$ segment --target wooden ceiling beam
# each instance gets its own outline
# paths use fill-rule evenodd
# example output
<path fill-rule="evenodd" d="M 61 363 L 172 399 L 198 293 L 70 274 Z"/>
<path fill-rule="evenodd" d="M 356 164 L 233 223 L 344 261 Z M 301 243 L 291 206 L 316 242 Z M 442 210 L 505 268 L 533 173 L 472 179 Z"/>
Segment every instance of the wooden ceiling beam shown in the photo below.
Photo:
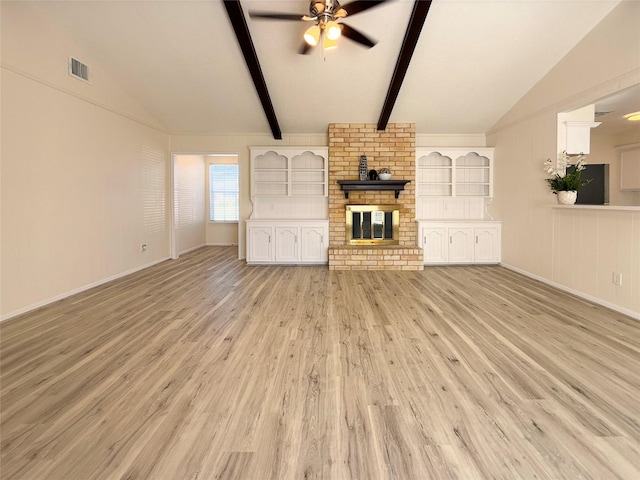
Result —
<path fill-rule="evenodd" d="M 282 134 L 278 122 L 262 72 L 241 5 L 239 0 L 224 0 L 225 7 L 254 84 L 275 140 L 282 140 Z"/>
<path fill-rule="evenodd" d="M 381 131 L 385 130 L 408 68 L 431 4 L 431 0 L 415 0 L 414 6 L 392 78 L 388 90 L 383 108 L 377 124 L 377 130 Z"/>

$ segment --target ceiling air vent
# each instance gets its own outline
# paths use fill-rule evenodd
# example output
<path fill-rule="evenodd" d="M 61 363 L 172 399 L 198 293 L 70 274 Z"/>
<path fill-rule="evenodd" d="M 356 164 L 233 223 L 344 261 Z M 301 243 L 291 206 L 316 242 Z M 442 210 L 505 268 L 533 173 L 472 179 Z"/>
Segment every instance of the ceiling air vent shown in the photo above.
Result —
<path fill-rule="evenodd" d="M 89 82 L 89 69 L 87 65 L 74 58 L 71 57 L 69 64 L 69 74 L 74 77 L 86 82 Z"/>

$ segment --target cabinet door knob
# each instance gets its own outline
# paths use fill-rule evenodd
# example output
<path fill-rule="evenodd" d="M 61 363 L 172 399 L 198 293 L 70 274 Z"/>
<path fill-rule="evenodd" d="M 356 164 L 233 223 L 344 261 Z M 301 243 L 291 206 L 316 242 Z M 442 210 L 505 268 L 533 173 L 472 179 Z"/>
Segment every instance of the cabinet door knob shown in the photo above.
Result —
<path fill-rule="evenodd" d="M 476 234 L 475 238 L 475 242 L 477 245 L 478 241 L 478 237 Z"/>

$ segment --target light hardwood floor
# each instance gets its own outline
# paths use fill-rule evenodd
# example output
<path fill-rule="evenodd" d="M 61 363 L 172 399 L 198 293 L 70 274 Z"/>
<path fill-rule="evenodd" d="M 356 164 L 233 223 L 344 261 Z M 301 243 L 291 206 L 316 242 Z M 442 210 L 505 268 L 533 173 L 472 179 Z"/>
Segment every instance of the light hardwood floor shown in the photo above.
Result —
<path fill-rule="evenodd" d="M 1 324 L 1 475 L 2 480 L 168 479 L 336 479 L 639 479 L 640 471 L 640 322 L 555 290 L 500 267 L 428 267 L 422 272 L 335 272 L 323 267 L 249 267 L 234 258 L 237 249 L 209 246 Z"/>

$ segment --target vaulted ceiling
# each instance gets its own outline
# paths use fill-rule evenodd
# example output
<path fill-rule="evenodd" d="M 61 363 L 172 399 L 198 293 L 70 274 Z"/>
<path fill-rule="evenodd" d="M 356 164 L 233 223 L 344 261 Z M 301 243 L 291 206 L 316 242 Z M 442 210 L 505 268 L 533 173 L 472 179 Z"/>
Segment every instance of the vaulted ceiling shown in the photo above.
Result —
<path fill-rule="evenodd" d="M 79 39 L 87 50 L 172 133 L 272 133 L 222 0 L 74 1 L 25 2 Z M 417 133 L 485 133 L 536 83 L 617 5 L 618 1 L 565 1 L 433 0 L 389 121 L 415 123 Z M 283 134 L 326 132 L 328 123 L 341 122 L 378 123 L 414 5 L 414 0 L 393 0 L 349 18 L 347 23 L 375 39 L 378 44 L 369 50 L 342 37 L 336 50 L 324 53 L 320 48 L 307 55 L 297 54 L 307 23 L 249 19 L 248 11 L 255 10 L 307 14 L 309 1 L 241 0 L 241 5 L 279 126 Z"/>

